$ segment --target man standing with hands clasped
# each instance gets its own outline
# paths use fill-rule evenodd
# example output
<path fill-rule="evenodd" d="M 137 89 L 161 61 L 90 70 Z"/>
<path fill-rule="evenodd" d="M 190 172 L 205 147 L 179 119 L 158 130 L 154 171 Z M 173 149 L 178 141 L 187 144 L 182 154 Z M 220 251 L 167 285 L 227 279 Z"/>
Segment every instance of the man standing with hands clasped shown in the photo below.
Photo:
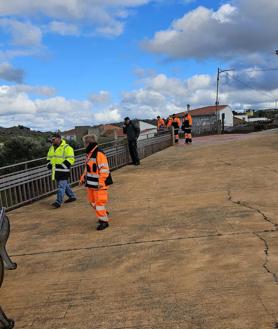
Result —
<path fill-rule="evenodd" d="M 124 118 L 123 133 L 127 135 L 129 150 L 133 165 L 140 165 L 140 161 L 137 148 L 137 140 L 140 134 L 140 128 L 131 121 L 129 117 Z"/>

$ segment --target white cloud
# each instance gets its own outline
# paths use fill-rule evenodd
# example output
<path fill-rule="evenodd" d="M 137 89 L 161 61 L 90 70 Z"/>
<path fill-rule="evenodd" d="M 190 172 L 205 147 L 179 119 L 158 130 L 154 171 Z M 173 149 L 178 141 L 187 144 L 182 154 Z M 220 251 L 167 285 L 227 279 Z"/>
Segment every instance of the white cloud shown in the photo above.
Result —
<path fill-rule="evenodd" d="M 115 107 L 103 108 L 94 108 L 94 105 L 88 100 L 82 100 L 70 99 L 60 96 L 53 96 L 55 90 L 50 87 L 22 85 L 8 86 L 3 86 L 0 86 L 0 126 L 24 125 L 36 129 L 45 131 L 58 129 L 63 130 L 71 128 L 77 125 L 94 125 L 107 122 L 120 121 L 121 117 L 119 110 Z M 42 95 L 45 98 L 32 98 L 30 94 Z"/>
<path fill-rule="evenodd" d="M 10 88 L 7 86 L 1 86 L 0 89 L 0 116 L 6 117 L 6 118 L 12 115 L 17 114 L 24 114 L 22 113 L 31 114 L 35 114 L 36 112 L 36 108 L 33 102 L 29 98 L 27 94 L 21 93 L 16 94 L 10 91 Z"/>
<path fill-rule="evenodd" d="M 12 49 L 0 50 L 0 61 L 7 61 L 15 57 L 24 57 L 33 55 L 37 53 L 37 51 L 38 50 L 29 48 L 27 49 Z"/>
<path fill-rule="evenodd" d="M 56 91 L 54 88 L 47 86 L 39 86 L 21 85 L 18 85 L 10 87 L 10 90 L 15 92 L 16 93 L 25 93 L 49 97 L 55 95 Z"/>
<path fill-rule="evenodd" d="M 126 116 L 142 119 L 147 118 L 154 118 L 158 115 L 166 117 L 170 114 L 184 111 L 189 103 L 193 108 L 215 104 L 216 84 L 216 77 L 208 75 L 195 75 L 183 80 L 170 77 L 164 74 L 154 74 L 151 70 L 149 76 L 143 73 L 143 77 L 140 81 L 140 88 L 127 92 L 123 92 L 121 100 L 118 104 L 112 104 L 109 93 L 105 91 L 92 94 L 90 99 L 86 100 L 67 99 L 61 96 L 55 96 L 55 90 L 47 86 L 32 86 L 26 85 L 0 86 L 0 126 L 19 124 L 42 130 L 63 130 L 71 128 L 77 125 L 93 125 L 103 123 L 119 122 Z M 261 71 L 259 67 L 233 72 L 229 72 L 229 77 L 222 73 L 220 83 L 220 104 L 230 104 L 234 109 L 251 107 L 255 108 L 274 107 L 275 102 L 278 98 L 278 71 Z"/>
<path fill-rule="evenodd" d="M 100 105 L 109 103 L 111 99 L 110 93 L 107 91 L 102 90 L 98 93 L 93 93 L 89 96 L 89 100 L 95 105 Z"/>
<path fill-rule="evenodd" d="M 0 64 L 0 79 L 13 82 L 21 83 L 23 80 L 24 76 L 24 72 L 23 70 L 14 68 L 11 64 L 7 63 L 4 63 Z"/>
<path fill-rule="evenodd" d="M 32 47 L 36 46 L 36 47 L 41 45 L 42 33 L 40 29 L 36 26 L 35 26 L 28 22 L 27 23 L 12 19 L 2 18 L 4 19 L 0 19 L 0 27 L 10 33 L 12 38 L 12 44 L 16 46 L 27 46 Z"/>
<path fill-rule="evenodd" d="M 63 22 L 55 21 L 51 21 L 53 22 L 50 22 L 47 28 L 47 31 L 59 34 L 63 36 L 78 36 L 80 33 L 79 27 L 73 24 L 71 24 Z"/>
<path fill-rule="evenodd" d="M 163 104 L 165 100 L 165 97 L 160 93 L 155 91 L 144 89 L 140 89 L 132 92 L 127 92 L 123 93 L 122 98 L 122 102 L 123 104 L 127 103 L 131 103 L 135 105 L 151 106 L 155 107 L 159 106 Z"/>
<path fill-rule="evenodd" d="M 98 123 L 103 123 L 120 122 L 122 118 L 119 109 L 115 108 L 111 108 L 109 109 L 103 110 L 93 114 L 94 119 L 95 119 L 94 121 Z"/>
<path fill-rule="evenodd" d="M 164 74 L 158 74 L 154 76 L 152 74 L 148 77 L 144 76 L 140 81 L 144 86 L 131 92 L 123 93 L 122 101 L 120 105 L 122 116 L 128 115 L 133 118 L 155 118 L 158 114 L 166 118 L 170 114 L 184 111 L 188 103 L 194 108 L 215 104 L 216 92 L 216 77 L 208 75 L 195 75 L 187 79 L 183 80 L 168 77 Z M 221 75 L 219 96 L 221 104 L 229 104 L 237 109 L 240 105 L 241 109 L 251 107 L 256 108 L 275 107 L 275 100 L 278 100 L 278 72 L 260 71 L 260 68 L 256 67 L 241 71 L 233 72 L 229 72 L 230 75 L 228 79 L 225 74 Z"/>
<path fill-rule="evenodd" d="M 241 55 L 247 56 L 262 53 L 272 53 L 277 46 L 277 22 L 278 2 L 275 0 L 261 1 L 263 0 L 235 0 L 232 4 L 223 4 L 218 10 L 214 11 L 205 7 L 199 7 L 186 14 L 181 18 L 172 22 L 171 26 L 166 30 L 156 32 L 152 40 L 145 41 L 142 46 L 150 52 L 165 55 L 172 58 L 193 58 L 200 59 L 218 57 L 228 59 L 233 59 Z"/>
<path fill-rule="evenodd" d="M 31 21 L 33 18 L 44 17 L 50 20 L 49 30 L 64 35 L 77 35 L 80 31 L 76 25 L 83 25 L 84 33 L 93 35 L 96 33 L 104 34 L 110 36 L 116 36 L 122 33 L 124 25 L 123 22 L 129 15 L 129 10 L 136 7 L 146 4 L 153 0 L 72 0 L 51 0 L 47 1 L 43 0 L 14 0 L 10 1 L 0 1 L 0 16 L 28 17 Z"/>
<path fill-rule="evenodd" d="M 218 11 L 212 14 L 212 17 L 220 23 L 230 23 L 236 20 L 237 9 L 229 4 L 225 4 L 220 7 Z"/>

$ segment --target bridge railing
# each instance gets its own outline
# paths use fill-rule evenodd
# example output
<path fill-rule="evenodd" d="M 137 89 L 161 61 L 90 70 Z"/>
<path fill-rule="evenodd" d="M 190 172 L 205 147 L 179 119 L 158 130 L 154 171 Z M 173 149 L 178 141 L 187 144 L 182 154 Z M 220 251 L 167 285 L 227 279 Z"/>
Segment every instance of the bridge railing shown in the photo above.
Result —
<path fill-rule="evenodd" d="M 51 180 L 51 173 L 46 166 L 46 158 L 41 158 L 0 168 L 0 205 L 8 210 L 11 210 L 50 195 L 56 191 L 56 182 Z M 114 170 L 126 165 L 130 162 L 127 140 L 120 140 L 100 145 L 107 155 L 111 170 Z M 139 141 L 138 145 L 138 149 L 141 160 L 142 159 L 152 154 L 162 150 L 172 145 L 172 134 L 168 131 L 149 138 L 147 137 L 143 140 Z M 70 180 L 71 185 L 76 185 L 84 169 L 85 151 L 83 148 L 75 152 L 75 163 L 72 167 L 71 171 Z"/>

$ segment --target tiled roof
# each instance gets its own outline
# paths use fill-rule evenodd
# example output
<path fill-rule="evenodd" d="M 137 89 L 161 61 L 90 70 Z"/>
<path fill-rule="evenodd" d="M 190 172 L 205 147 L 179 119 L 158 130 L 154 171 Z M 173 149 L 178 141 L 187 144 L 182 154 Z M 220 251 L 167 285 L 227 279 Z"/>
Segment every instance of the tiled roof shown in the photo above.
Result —
<path fill-rule="evenodd" d="M 123 129 L 119 127 L 114 125 L 108 124 L 104 125 L 103 124 L 103 128 L 106 132 L 106 130 L 121 130 Z"/>
<path fill-rule="evenodd" d="M 200 116 L 213 115 L 216 111 L 216 107 L 215 105 L 213 106 L 208 106 L 200 108 L 195 109 L 188 112 L 192 115 L 190 116 Z M 228 106 L 229 105 L 218 105 L 217 110 L 218 111 L 222 110 Z M 177 116 L 183 116 L 185 112 L 180 112 L 182 113 L 178 113 Z"/>
<path fill-rule="evenodd" d="M 65 131 L 61 134 L 64 136 L 75 135 L 76 134 L 76 130 L 74 129 L 69 130 Z"/>
<path fill-rule="evenodd" d="M 102 135 L 105 136 L 114 136 L 114 132 L 116 131 L 117 136 L 120 137 L 124 137 L 125 135 L 123 133 L 123 129 L 120 127 L 113 125 L 106 124 L 108 125 L 103 125 L 103 130 Z"/>

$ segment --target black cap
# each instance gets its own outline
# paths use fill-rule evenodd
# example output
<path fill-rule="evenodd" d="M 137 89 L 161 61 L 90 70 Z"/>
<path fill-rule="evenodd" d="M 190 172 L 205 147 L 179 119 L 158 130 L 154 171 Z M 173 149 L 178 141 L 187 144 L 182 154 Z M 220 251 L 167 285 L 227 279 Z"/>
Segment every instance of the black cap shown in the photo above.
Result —
<path fill-rule="evenodd" d="M 53 134 L 52 133 L 52 138 L 61 138 L 61 134 L 57 132 Z"/>
<path fill-rule="evenodd" d="M 157 116 L 157 119 L 161 117 L 159 116 Z"/>
<path fill-rule="evenodd" d="M 126 121 L 131 119 L 129 117 L 125 117 L 124 120 Z"/>

